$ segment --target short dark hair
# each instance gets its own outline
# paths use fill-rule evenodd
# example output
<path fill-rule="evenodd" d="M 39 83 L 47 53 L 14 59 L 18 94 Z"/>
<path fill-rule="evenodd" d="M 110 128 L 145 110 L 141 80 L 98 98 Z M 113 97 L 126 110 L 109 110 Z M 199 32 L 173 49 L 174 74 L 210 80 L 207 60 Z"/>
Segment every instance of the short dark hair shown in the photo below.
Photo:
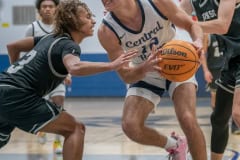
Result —
<path fill-rule="evenodd" d="M 41 3 L 46 0 L 36 0 L 36 1 L 35 5 L 38 10 L 40 10 Z M 50 0 L 54 2 L 56 6 L 59 4 L 59 0 Z"/>

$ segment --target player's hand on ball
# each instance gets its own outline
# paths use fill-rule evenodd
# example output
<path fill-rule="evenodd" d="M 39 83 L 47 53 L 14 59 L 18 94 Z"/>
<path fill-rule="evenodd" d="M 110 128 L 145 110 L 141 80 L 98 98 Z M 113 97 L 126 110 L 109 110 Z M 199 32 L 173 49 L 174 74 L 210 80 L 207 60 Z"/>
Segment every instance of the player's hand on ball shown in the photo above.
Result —
<path fill-rule="evenodd" d="M 159 67 L 159 63 L 160 63 L 162 59 L 158 56 L 159 52 L 159 50 L 155 47 L 157 46 L 153 45 L 151 53 L 147 60 L 143 63 L 145 72 L 151 72 L 156 71 L 160 72 L 161 70 L 160 65 Z"/>
<path fill-rule="evenodd" d="M 117 70 L 124 66 L 124 65 L 128 65 L 131 60 L 131 58 L 135 57 L 138 53 L 138 51 L 136 50 L 133 50 L 129 51 L 126 53 L 121 54 L 118 58 L 111 62 L 111 63 L 113 70 Z"/>

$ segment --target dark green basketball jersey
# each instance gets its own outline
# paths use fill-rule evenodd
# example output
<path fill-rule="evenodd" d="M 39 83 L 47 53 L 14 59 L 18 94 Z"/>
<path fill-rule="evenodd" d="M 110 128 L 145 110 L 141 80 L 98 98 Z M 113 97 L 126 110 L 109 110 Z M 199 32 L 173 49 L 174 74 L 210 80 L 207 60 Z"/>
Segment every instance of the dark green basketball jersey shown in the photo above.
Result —
<path fill-rule="evenodd" d="M 220 46 L 225 48 L 223 49 L 226 54 L 226 55 L 228 58 L 233 57 L 240 55 L 240 9 L 240 3 L 237 3 L 235 7 L 235 11 L 233 17 L 230 27 L 227 33 L 223 35 L 217 35 L 223 42 L 221 43 L 225 44 Z M 195 13 L 197 16 L 199 21 L 207 21 L 212 20 L 217 18 L 218 8 L 219 4 L 219 0 L 191 0 L 193 6 L 195 11 Z M 217 25 L 216 28 L 218 27 Z"/>
<path fill-rule="evenodd" d="M 52 34 L 42 37 L 35 37 L 34 40 L 35 44 L 36 44 L 32 50 L 26 54 L 21 58 L 10 66 L 7 70 L 0 74 L 0 83 L 8 84 L 20 88 L 27 90 L 31 92 L 36 93 L 41 97 L 48 93 L 61 83 L 62 83 L 64 79 L 68 73 L 63 63 L 63 57 L 68 54 L 72 54 L 78 56 L 80 56 L 81 51 L 79 45 L 72 40 L 70 36 L 66 35 L 59 37 L 57 37 Z"/>

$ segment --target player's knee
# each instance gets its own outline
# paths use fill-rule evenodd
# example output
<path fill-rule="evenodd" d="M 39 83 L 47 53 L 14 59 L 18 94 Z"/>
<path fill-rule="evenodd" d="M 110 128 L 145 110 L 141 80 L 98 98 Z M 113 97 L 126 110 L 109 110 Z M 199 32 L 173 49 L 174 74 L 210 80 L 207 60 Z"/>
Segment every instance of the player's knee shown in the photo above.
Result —
<path fill-rule="evenodd" d="M 238 122 L 240 119 L 240 113 L 237 111 L 233 111 L 232 114 L 232 118 L 236 121 L 234 122 Z"/>
<path fill-rule="evenodd" d="M 179 122 L 180 122 L 182 127 L 188 129 L 188 130 L 192 128 L 196 128 L 195 127 L 197 123 L 196 117 L 192 114 L 188 112 L 189 113 L 185 113 L 180 116 L 179 117 Z"/>
<path fill-rule="evenodd" d="M 65 126 L 63 132 L 62 130 L 61 135 L 65 137 L 66 138 L 74 134 L 85 135 L 85 132 L 86 128 L 85 130 L 85 125 L 82 123 L 74 121 L 71 125 Z"/>
<path fill-rule="evenodd" d="M 77 131 L 83 134 L 85 134 L 86 128 L 84 124 L 83 123 L 79 123 L 79 121 L 76 125 L 76 129 L 79 130 Z"/>
<path fill-rule="evenodd" d="M 215 153 L 223 153 L 226 147 L 228 139 L 228 122 L 221 120 L 221 118 L 215 115 L 213 111 L 213 114 L 211 116 L 212 134 L 211 139 L 211 151 Z"/>
<path fill-rule="evenodd" d="M 228 120 L 226 120 L 222 117 L 217 116 L 214 112 L 211 114 L 211 119 L 210 117 L 212 127 L 215 128 L 225 128 L 223 127 L 228 126 Z"/>
<path fill-rule="evenodd" d="M 140 137 L 142 128 L 140 124 L 133 120 L 129 119 L 130 120 L 123 120 L 122 123 L 122 129 L 125 134 L 130 138 L 134 140 L 136 140 L 140 138 L 139 135 Z"/>
<path fill-rule="evenodd" d="M 6 145 L 9 141 L 10 139 L 10 135 L 1 135 L 0 138 L 1 136 L 0 141 L 0 149 Z M 2 138 L 2 136 L 3 136 L 3 137 Z"/>
<path fill-rule="evenodd" d="M 217 126 L 217 122 L 216 118 L 218 118 L 213 114 L 215 113 L 212 113 L 210 118 L 212 126 L 215 127 L 213 126 Z"/>
<path fill-rule="evenodd" d="M 122 125 L 122 131 L 123 129 L 124 133 L 128 133 L 130 131 L 128 130 L 132 130 L 130 129 L 135 125 L 133 123 L 124 119 L 123 118 Z"/>

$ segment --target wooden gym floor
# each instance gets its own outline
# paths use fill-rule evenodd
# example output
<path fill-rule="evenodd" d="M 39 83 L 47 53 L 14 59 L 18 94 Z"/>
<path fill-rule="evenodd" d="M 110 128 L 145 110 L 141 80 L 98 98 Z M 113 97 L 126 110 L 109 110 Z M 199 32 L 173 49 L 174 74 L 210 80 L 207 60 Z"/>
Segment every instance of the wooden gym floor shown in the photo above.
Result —
<path fill-rule="evenodd" d="M 137 144 L 128 139 L 123 133 L 121 129 L 121 118 L 123 102 L 124 98 L 67 98 L 65 108 L 79 120 L 85 123 L 87 128 L 85 140 L 84 160 L 167 160 L 168 158 L 165 150 L 155 147 L 145 146 Z M 17 129 L 13 133 L 10 141 L 5 147 L 0 150 L 0 160 L 62 160 L 62 157 L 53 154 L 52 143 L 55 136 L 51 134 L 47 134 L 47 144 L 42 145 L 37 142 L 37 137 L 33 135 L 27 134 Z M 175 116 L 171 101 L 167 98 L 163 98 L 159 106 L 156 110 L 156 113 L 150 115 L 148 119 L 147 124 L 168 135 L 173 131 L 182 134 Z M 197 109 L 198 120 L 205 135 L 207 143 L 208 155 L 209 153 L 210 132 L 211 130 L 209 118 L 212 109 L 208 106 L 210 102 L 208 98 L 198 98 Z M 225 153 L 224 160 L 240 160 L 240 135 L 234 135 L 230 134 L 229 142 Z"/>

